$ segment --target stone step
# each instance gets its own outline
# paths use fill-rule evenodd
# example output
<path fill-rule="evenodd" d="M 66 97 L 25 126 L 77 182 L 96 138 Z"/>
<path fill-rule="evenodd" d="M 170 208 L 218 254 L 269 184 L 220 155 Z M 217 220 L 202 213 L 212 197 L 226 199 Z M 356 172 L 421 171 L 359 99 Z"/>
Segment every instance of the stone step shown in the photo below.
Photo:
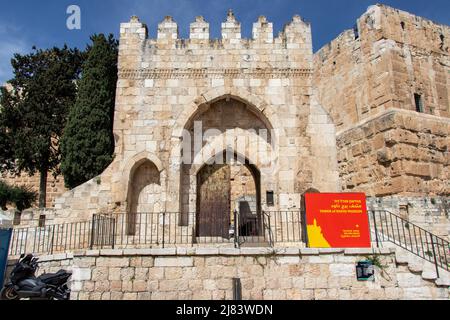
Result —
<path fill-rule="evenodd" d="M 270 247 L 270 244 L 267 242 L 245 242 L 241 244 L 240 243 L 240 247 Z"/>
<path fill-rule="evenodd" d="M 409 270 L 414 273 L 420 273 L 422 279 L 429 281 L 433 281 L 437 286 L 441 287 L 450 286 L 450 272 L 447 271 L 441 268 L 438 269 L 439 273 L 439 278 L 436 272 L 436 268 L 434 264 L 419 257 L 401 248 L 397 247 L 395 253 L 396 263 L 399 264 L 407 265 Z"/>

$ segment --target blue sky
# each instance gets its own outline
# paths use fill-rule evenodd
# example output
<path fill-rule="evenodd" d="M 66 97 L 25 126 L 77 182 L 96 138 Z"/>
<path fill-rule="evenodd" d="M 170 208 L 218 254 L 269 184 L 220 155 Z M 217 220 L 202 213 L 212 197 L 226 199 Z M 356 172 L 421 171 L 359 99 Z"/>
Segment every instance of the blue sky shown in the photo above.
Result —
<path fill-rule="evenodd" d="M 33 45 L 43 48 L 66 43 L 83 49 L 89 41 L 89 35 L 96 33 L 113 33 L 118 36 L 120 22 L 127 22 L 132 14 L 136 14 L 148 25 L 150 37 L 155 36 L 158 23 L 167 15 L 173 16 L 179 27 L 181 37 L 188 37 L 189 25 L 197 15 L 203 15 L 211 25 L 211 37 L 218 38 L 220 34 L 220 24 L 225 18 L 227 9 L 232 8 L 242 25 L 243 37 L 250 37 L 252 23 L 256 21 L 259 15 L 264 15 L 274 23 L 275 35 L 282 29 L 283 25 L 291 20 L 293 15 L 299 14 L 312 24 L 314 51 L 318 50 L 344 30 L 352 27 L 359 16 L 371 5 L 380 2 L 422 16 L 440 23 L 450 25 L 450 0 L 394 0 L 390 1 L 374 0 L 209 0 L 58 0 L 33 1 L 29 0 L 0 0 L 0 84 L 11 78 L 10 58 L 14 52 L 28 53 Z M 81 7 L 82 30 L 67 30 L 66 25 L 66 8 L 73 3 Z"/>

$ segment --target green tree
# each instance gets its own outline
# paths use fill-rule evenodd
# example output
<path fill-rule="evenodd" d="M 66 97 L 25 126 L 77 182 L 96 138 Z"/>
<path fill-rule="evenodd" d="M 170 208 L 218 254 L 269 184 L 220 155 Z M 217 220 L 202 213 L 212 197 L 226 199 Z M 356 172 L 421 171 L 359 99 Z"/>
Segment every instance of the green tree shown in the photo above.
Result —
<path fill-rule="evenodd" d="M 13 89 L 11 93 L 2 92 L 2 111 L 2 130 L 7 137 L 2 139 L 11 145 L 11 154 L 3 160 L 0 170 L 8 170 L 18 175 L 24 171 L 33 176 L 36 172 L 40 175 L 39 198 L 39 206 L 45 208 L 47 176 L 48 172 L 52 172 L 55 176 L 60 173 L 60 157 L 59 139 L 62 134 L 70 107 L 74 104 L 76 96 L 76 81 L 79 77 L 83 58 L 83 54 L 76 49 L 71 49 L 66 46 L 62 48 L 54 48 L 43 50 L 33 47 L 33 51 L 26 55 L 15 54 L 11 61 L 15 77 L 9 81 Z M 10 162 L 14 163 L 11 169 Z"/>
<path fill-rule="evenodd" d="M 15 119 L 7 117 L 15 116 L 9 112 L 3 110 L 10 110 L 11 104 L 15 105 L 14 98 L 10 94 L 5 87 L 0 87 L 0 151 L 0 172 L 4 172 L 12 169 L 14 165 L 13 148 L 13 139 L 8 129 L 7 124 L 10 123 L 14 123 Z"/>
<path fill-rule="evenodd" d="M 102 34 L 91 36 L 92 45 L 88 47 L 86 60 L 83 65 L 82 77 L 79 83 L 77 100 L 70 111 L 68 121 L 61 141 L 62 161 L 61 168 L 67 187 L 74 188 L 102 173 L 112 161 L 114 150 L 113 121 L 114 116 L 115 94 L 117 79 L 117 67 L 118 43 L 111 34 L 107 37 Z"/>

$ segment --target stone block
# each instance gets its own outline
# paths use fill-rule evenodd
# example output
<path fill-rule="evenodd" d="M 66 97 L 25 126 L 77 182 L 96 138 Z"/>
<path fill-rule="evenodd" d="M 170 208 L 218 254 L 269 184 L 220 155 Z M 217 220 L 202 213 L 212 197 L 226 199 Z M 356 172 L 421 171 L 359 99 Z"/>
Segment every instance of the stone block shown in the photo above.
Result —
<path fill-rule="evenodd" d="M 148 285 L 147 281 L 139 280 L 135 280 L 132 285 L 134 293 L 135 292 L 145 292 L 147 291 L 147 287 Z"/>
<path fill-rule="evenodd" d="M 330 264 L 329 269 L 330 267 L 330 273 L 332 277 L 346 276 L 350 277 L 352 276 L 356 276 L 356 266 L 353 264 L 342 264 L 336 263 L 334 264 Z"/>
<path fill-rule="evenodd" d="M 270 248 L 258 247 L 253 248 L 249 247 L 244 247 L 239 249 L 242 255 L 265 255 L 270 254 L 274 251 Z"/>
<path fill-rule="evenodd" d="M 95 292 L 98 293 L 109 292 L 110 290 L 110 282 L 106 280 L 101 280 L 103 281 L 96 281 L 95 284 Z"/>
<path fill-rule="evenodd" d="M 94 281 L 107 280 L 108 278 L 109 268 L 105 267 L 97 267 L 92 270 L 92 278 Z"/>
<path fill-rule="evenodd" d="M 120 272 L 120 274 L 121 280 L 125 281 L 129 281 L 134 279 L 135 275 L 135 269 L 133 268 L 122 268 Z"/>
<path fill-rule="evenodd" d="M 414 288 L 404 288 L 403 291 L 403 295 L 402 299 L 411 300 L 417 300 L 432 299 L 430 288 L 426 287 L 418 287 Z"/>
<path fill-rule="evenodd" d="M 292 255 L 299 256 L 300 252 L 300 249 L 296 248 L 287 247 L 285 248 L 275 248 L 274 252 L 277 254 L 282 255 Z"/>
<path fill-rule="evenodd" d="M 137 300 L 138 294 L 133 292 L 127 292 L 123 294 L 122 300 L 133 301 Z"/>
<path fill-rule="evenodd" d="M 112 267 L 114 268 L 109 268 L 108 280 L 121 280 L 121 268 L 117 267 Z"/>
<path fill-rule="evenodd" d="M 147 280 L 148 278 L 149 269 L 147 268 L 146 268 L 139 267 L 135 268 L 135 279 L 138 280 Z"/>
<path fill-rule="evenodd" d="M 213 291 L 217 289 L 216 282 L 215 280 L 211 280 L 207 279 L 208 280 L 203 280 L 203 286 L 204 290 Z"/>
<path fill-rule="evenodd" d="M 154 267 L 156 268 L 150 268 L 148 272 L 148 278 L 151 279 L 156 279 L 161 280 L 159 279 L 164 279 L 164 273 L 165 269 L 164 268 L 160 268 Z"/>
<path fill-rule="evenodd" d="M 121 291 L 122 289 L 122 281 L 114 280 L 112 281 L 110 281 L 110 290 L 113 291 Z"/>
<path fill-rule="evenodd" d="M 157 267 L 193 267 L 193 258 L 191 257 L 157 257 L 154 262 L 154 266 Z"/>
<path fill-rule="evenodd" d="M 95 266 L 96 264 L 96 258 L 94 257 L 85 257 L 83 258 L 75 258 L 73 261 L 73 267 L 85 268 L 90 267 L 88 268 Z"/>
<path fill-rule="evenodd" d="M 154 265 L 154 257 L 145 256 L 141 258 L 141 266 L 144 267 L 153 267 Z"/>
<path fill-rule="evenodd" d="M 146 301 L 152 300 L 151 299 L 151 293 L 149 292 L 138 292 L 137 300 Z"/>
<path fill-rule="evenodd" d="M 91 280 L 92 272 L 90 268 L 74 268 L 73 271 L 72 275 L 72 279 L 75 281 L 80 281 Z"/>
<path fill-rule="evenodd" d="M 115 249 L 103 249 L 101 250 L 100 251 L 100 256 L 122 256 L 123 254 L 123 250 Z"/>
<path fill-rule="evenodd" d="M 150 251 L 151 255 L 158 256 L 172 256 L 176 255 L 176 248 L 158 248 L 154 249 L 150 249 Z"/>
<path fill-rule="evenodd" d="M 134 249 L 128 248 L 130 249 L 123 249 L 123 255 L 128 256 L 143 256 L 152 255 L 153 253 L 154 252 L 150 249 Z"/>
<path fill-rule="evenodd" d="M 370 255 L 374 253 L 373 249 L 371 248 L 346 248 L 344 254 L 347 255 L 362 255 L 362 256 L 366 255 Z"/>
<path fill-rule="evenodd" d="M 312 264 L 329 264 L 334 262 L 334 260 L 333 255 L 320 255 L 318 256 L 312 256 L 308 257 L 308 262 Z"/>
<path fill-rule="evenodd" d="M 129 258 L 125 257 L 99 257 L 98 259 L 97 257 L 96 265 L 100 267 L 128 267 L 129 265 Z"/>
<path fill-rule="evenodd" d="M 150 88 L 154 87 L 154 80 L 152 79 L 145 79 L 145 88 Z"/>
<path fill-rule="evenodd" d="M 300 251 L 301 255 L 319 255 L 319 249 L 313 248 L 301 248 Z"/>
<path fill-rule="evenodd" d="M 196 248 L 196 249 L 195 253 L 198 255 L 215 256 L 219 254 L 219 248 L 207 247 L 203 248 Z"/>
<path fill-rule="evenodd" d="M 111 294 L 110 299 L 114 301 L 118 301 L 123 299 L 123 297 L 124 293 L 122 292 L 111 292 Z"/>
<path fill-rule="evenodd" d="M 219 248 L 219 254 L 222 255 L 226 255 L 237 256 L 241 255 L 241 253 L 240 249 L 232 248 Z"/>
<path fill-rule="evenodd" d="M 421 280 L 420 276 L 409 273 L 398 273 L 397 276 L 397 280 L 399 287 L 404 288 L 418 287 L 422 286 Z"/>
<path fill-rule="evenodd" d="M 188 284 L 186 281 L 182 280 L 161 280 L 159 283 L 159 290 L 164 291 L 180 291 L 187 290 L 188 288 Z"/>
<path fill-rule="evenodd" d="M 300 257 L 298 256 L 279 256 L 281 257 L 276 257 L 276 262 L 279 264 L 299 264 L 300 262 Z"/>

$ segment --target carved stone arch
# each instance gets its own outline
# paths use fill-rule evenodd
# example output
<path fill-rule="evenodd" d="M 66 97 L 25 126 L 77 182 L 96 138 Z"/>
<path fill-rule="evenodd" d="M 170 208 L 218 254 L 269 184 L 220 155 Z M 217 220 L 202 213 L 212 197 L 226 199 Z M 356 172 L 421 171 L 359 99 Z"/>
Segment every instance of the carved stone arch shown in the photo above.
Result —
<path fill-rule="evenodd" d="M 164 189 L 166 176 L 166 172 L 160 159 L 156 155 L 152 153 L 147 151 L 143 151 L 135 155 L 127 161 L 124 164 L 120 171 L 121 172 L 120 187 L 126 192 L 119 192 L 121 198 L 114 201 L 119 202 L 126 202 L 127 198 L 130 181 L 133 175 L 135 170 L 141 165 L 147 161 L 149 161 L 155 166 L 158 171 L 160 175 L 161 185 Z"/>
<path fill-rule="evenodd" d="M 217 87 L 197 97 L 183 109 L 182 113 L 180 114 L 175 122 L 174 128 L 172 132 L 172 139 L 181 139 L 183 131 L 188 123 L 199 113 L 207 109 L 209 105 L 219 100 L 232 98 L 245 104 L 264 121 L 267 127 L 275 131 L 275 138 L 278 139 L 285 135 L 284 130 L 281 130 L 282 126 L 275 110 L 260 97 L 242 88 L 228 88 L 221 86 L 222 87 Z"/>
<path fill-rule="evenodd" d="M 195 156 L 193 163 L 190 168 L 189 174 L 193 176 L 197 175 L 203 166 L 205 166 L 208 161 L 212 159 L 217 155 L 222 154 L 220 153 L 226 152 L 234 154 L 237 159 L 243 160 L 247 163 L 254 166 L 260 170 L 261 162 L 255 153 L 242 154 L 233 148 L 232 147 L 228 147 L 225 149 L 220 150 L 219 148 L 214 148 L 215 143 L 218 139 L 213 141 L 211 145 L 207 146 L 213 148 L 213 150 L 217 150 L 216 155 L 210 157 L 204 161 L 202 161 L 202 151 L 208 147 L 203 147 L 201 151 Z M 221 144 L 216 144 L 219 145 Z"/>
<path fill-rule="evenodd" d="M 191 103 L 187 104 L 179 116 L 176 118 L 172 132 L 169 165 L 171 169 L 169 173 L 168 181 L 170 181 L 169 193 L 179 200 L 179 205 L 180 211 L 185 211 L 188 204 L 186 199 L 183 199 L 184 192 L 179 191 L 185 187 L 184 176 L 185 166 L 182 162 L 182 156 L 183 150 L 182 146 L 183 140 L 183 133 L 196 117 L 208 111 L 212 104 L 216 103 L 222 100 L 234 100 L 245 105 L 246 110 L 251 113 L 262 122 L 269 131 L 273 154 L 278 154 L 279 140 L 286 135 L 284 127 L 277 114 L 276 110 L 259 96 L 244 89 L 231 87 L 220 86 L 210 90 L 195 98 Z"/>

